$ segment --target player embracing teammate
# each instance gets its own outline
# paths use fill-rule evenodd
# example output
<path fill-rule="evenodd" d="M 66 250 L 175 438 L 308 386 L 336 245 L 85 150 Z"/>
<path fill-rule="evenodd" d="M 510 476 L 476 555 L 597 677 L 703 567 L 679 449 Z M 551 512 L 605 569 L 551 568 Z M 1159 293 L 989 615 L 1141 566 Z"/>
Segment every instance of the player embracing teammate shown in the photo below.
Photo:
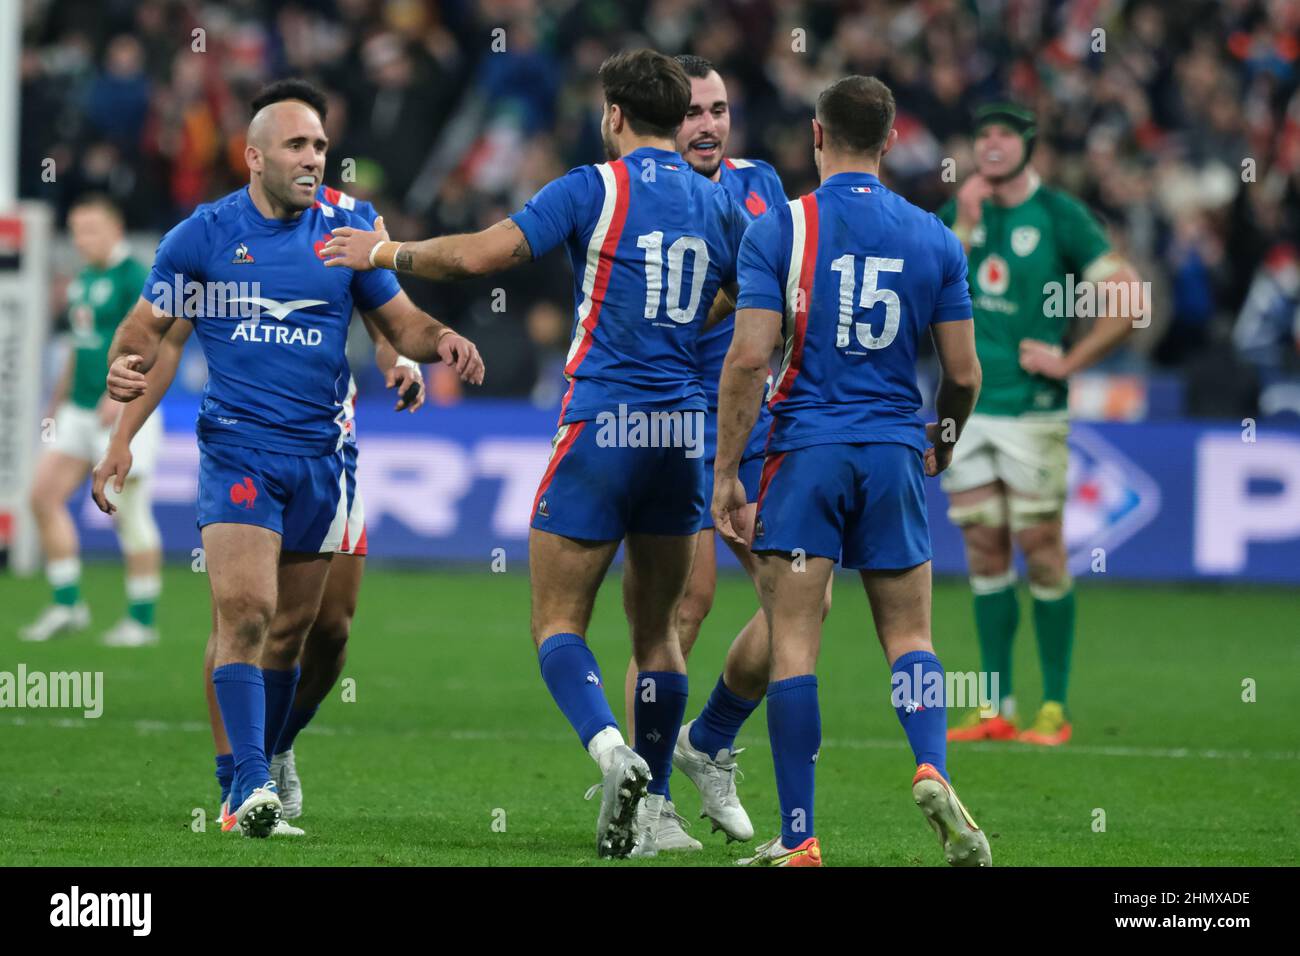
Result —
<path fill-rule="evenodd" d="M 694 171 L 677 151 L 674 137 L 691 103 L 691 82 L 675 59 L 642 49 L 611 56 L 598 72 L 605 98 L 601 129 L 609 163 L 578 168 L 541 189 L 522 211 L 480 233 L 399 244 L 373 232 L 339 229 L 325 249 L 334 264 L 360 269 L 376 265 L 440 280 L 491 273 L 564 246 L 574 270 L 576 323 L 565 372 L 569 381 L 552 452 L 535 499 L 530 536 L 531 629 L 543 678 L 556 703 L 599 768 L 603 781 L 587 794 L 601 793 L 596 846 L 601 856 L 655 855 L 659 822 L 667 813 L 668 783 L 689 689 L 676 631 L 676 610 L 685 589 L 704 512 L 703 430 L 706 401 L 697 368 L 697 343 L 719 287 L 734 279 L 735 258 L 747 221 L 725 190 Z M 627 745 L 605 696 L 600 669 L 585 640 L 597 592 L 621 542 L 636 569 L 624 596 L 637 672 L 635 751 Z M 623 441 L 624 430 L 602 426 L 607 417 L 665 423 L 676 429 L 665 442 Z"/>
<path fill-rule="evenodd" d="M 758 559 L 758 582 L 771 636 L 770 682 L 765 690 L 782 829 L 744 863 L 775 866 L 820 866 L 822 849 L 815 830 L 814 784 L 821 734 L 816 675 L 825 591 L 836 561 L 859 571 L 891 674 L 891 699 L 915 757 L 912 793 L 954 865 L 989 865 L 989 843 L 957 798 L 946 769 L 944 673 L 931 641 L 931 561 L 923 477 L 943 471 L 978 394 L 980 379 L 963 250 L 943 223 L 886 189 L 878 178 L 880 160 L 896 140 L 893 94 L 875 78 L 850 76 L 831 84 L 818 98 L 811 132 L 821 187 L 764 215 L 748 229 L 741 250 L 735 331 L 723 368 L 719 394 L 719 430 L 712 509 L 717 528 L 737 541 L 749 541 Z M 774 347 L 780 345 L 784 361 L 767 400 L 774 418 L 752 528 L 739 471 Z M 922 426 L 915 367 L 920 339 L 932 336 L 944 371 L 936 401 L 938 422 Z"/>

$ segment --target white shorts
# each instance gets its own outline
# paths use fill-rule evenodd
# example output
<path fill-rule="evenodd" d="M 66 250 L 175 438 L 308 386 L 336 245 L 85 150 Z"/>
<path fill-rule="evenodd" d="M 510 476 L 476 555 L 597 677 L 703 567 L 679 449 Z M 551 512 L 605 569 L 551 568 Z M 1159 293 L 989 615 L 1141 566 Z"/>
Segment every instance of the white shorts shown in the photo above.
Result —
<path fill-rule="evenodd" d="M 1068 420 L 971 414 L 955 448 L 951 464 L 942 475 L 941 484 L 947 493 L 969 490 L 999 481 L 1021 496 L 1047 500 L 1063 507 L 1066 498 L 1068 465 Z"/>
<path fill-rule="evenodd" d="M 66 402 L 58 408 L 54 422 L 54 436 L 49 447 L 63 454 L 88 462 L 93 466 L 101 460 L 107 448 L 112 427 L 102 425 L 97 411 Z M 142 477 L 152 475 L 162 442 L 163 428 L 161 412 L 155 411 L 147 420 L 133 439 L 130 446 L 133 458 L 131 475 Z"/>

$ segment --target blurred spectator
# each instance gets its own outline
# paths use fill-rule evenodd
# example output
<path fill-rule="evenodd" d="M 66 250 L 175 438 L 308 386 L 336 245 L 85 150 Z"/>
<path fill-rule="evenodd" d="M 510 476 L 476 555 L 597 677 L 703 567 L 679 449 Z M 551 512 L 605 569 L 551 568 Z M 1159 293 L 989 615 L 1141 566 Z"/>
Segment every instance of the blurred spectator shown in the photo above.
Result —
<path fill-rule="evenodd" d="M 709 57 L 727 81 L 734 121 L 731 153 L 772 161 L 792 197 L 817 186 L 808 125 L 815 96 L 831 79 L 848 72 L 872 72 L 895 88 L 900 142 L 885 162 L 884 177 L 896 190 L 932 209 L 950 195 L 969 166 L 967 130 L 971 107 L 988 97 L 1014 95 L 1037 109 L 1041 131 L 1034 163 L 1046 179 L 1082 195 L 1110 227 L 1116 243 L 1153 283 L 1156 320 L 1126 358 L 1180 368 L 1193 390 L 1218 387 L 1196 370 L 1233 345 L 1267 381 L 1300 382 L 1296 348 L 1296 256 L 1300 235 L 1300 4 L 1292 0 L 1071 0 L 969 3 L 964 0 L 792 0 L 478 0 L 227 0 L 32 0 L 24 5 L 20 194 L 65 206 L 79 191 L 106 190 L 123 203 L 130 228 L 162 232 L 195 206 L 247 182 L 243 156 L 247 96 L 269 78 L 299 74 L 324 87 L 329 97 L 330 181 L 376 203 L 396 236 L 479 229 L 517 208 L 541 185 L 575 165 L 602 160 L 595 69 L 616 48 L 645 45 Z M 561 253 L 484 284 L 407 283 L 414 298 L 453 325 L 466 327 L 509 373 L 493 377 L 492 394 L 546 396 L 567 337 L 573 286 Z M 40 174 L 48 158 L 59 172 L 54 182 Z M 505 292 L 505 311 L 491 305 L 497 289 Z M 565 318 L 563 335 L 553 336 L 556 315 Z"/>

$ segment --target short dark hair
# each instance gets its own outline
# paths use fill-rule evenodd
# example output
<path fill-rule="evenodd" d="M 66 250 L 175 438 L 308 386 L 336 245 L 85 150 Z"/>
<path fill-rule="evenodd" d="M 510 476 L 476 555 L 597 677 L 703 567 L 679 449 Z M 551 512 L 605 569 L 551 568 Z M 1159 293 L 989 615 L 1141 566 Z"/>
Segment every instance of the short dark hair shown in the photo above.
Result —
<path fill-rule="evenodd" d="M 324 93 L 308 81 L 298 78 L 289 78 L 272 82 L 262 87 L 250 102 L 250 116 L 254 116 L 264 108 L 275 103 L 291 100 L 303 101 L 316 112 L 323 125 L 327 117 L 328 109 L 327 99 Z"/>
<path fill-rule="evenodd" d="M 98 191 L 90 191 L 78 195 L 71 203 L 68 209 L 69 214 L 77 209 L 95 207 L 102 210 L 120 225 L 124 225 L 124 216 L 121 208 L 116 201 L 106 194 Z"/>
<path fill-rule="evenodd" d="M 715 68 L 711 61 L 703 57 L 692 54 L 682 54 L 674 57 L 689 78 L 706 78 L 710 73 L 715 72 Z"/>
<path fill-rule="evenodd" d="M 837 148 L 853 153 L 878 154 L 883 148 L 895 117 L 895 100 L 889 88 L 875 77 L 852 75 L 836 80 L 819 95 L 816 105 L 816 117 L 824 129 L 826 138 Z"/>
<path fill-rule="evenodd" d="M 640 135 L 671 138 L 684 120 L 691 98 L 690 82 L 681 65 L 674 59 L 649 48 L 613 54 L 602 63 L 598 73 L 606 102 L 620 107 L 632 130 Z"/>

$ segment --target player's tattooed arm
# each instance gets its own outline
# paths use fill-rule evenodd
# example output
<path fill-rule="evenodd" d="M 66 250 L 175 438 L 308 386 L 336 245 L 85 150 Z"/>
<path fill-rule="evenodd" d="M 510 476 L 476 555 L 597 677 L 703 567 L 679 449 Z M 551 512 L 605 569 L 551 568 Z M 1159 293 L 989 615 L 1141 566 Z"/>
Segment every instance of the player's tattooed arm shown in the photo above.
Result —
<path fill-rule="evenodd" d="M 347 227 L 336 229 L 322 251 L 328 266 L 346 266 L 359 271 L 371 268 L 384 268 L 437 281 L 449 281 L 492 274 L 532 259 L 529 243 L 517 225 L 507 218 L 480 232 L 439 237 L 412 242 L 394 242 L 377 233 L 360 231 Z"/>
<path fill-rule="evenodd" d="M 144 394 L 147 387 L 145 375 L 155 362 L 161 342 L 176 319 L 157 308 L 142 296 L 118 327 L 108 354 L 109 370 L 106 385 L 109 396 L 119 402 L 130 402 Z"/>

